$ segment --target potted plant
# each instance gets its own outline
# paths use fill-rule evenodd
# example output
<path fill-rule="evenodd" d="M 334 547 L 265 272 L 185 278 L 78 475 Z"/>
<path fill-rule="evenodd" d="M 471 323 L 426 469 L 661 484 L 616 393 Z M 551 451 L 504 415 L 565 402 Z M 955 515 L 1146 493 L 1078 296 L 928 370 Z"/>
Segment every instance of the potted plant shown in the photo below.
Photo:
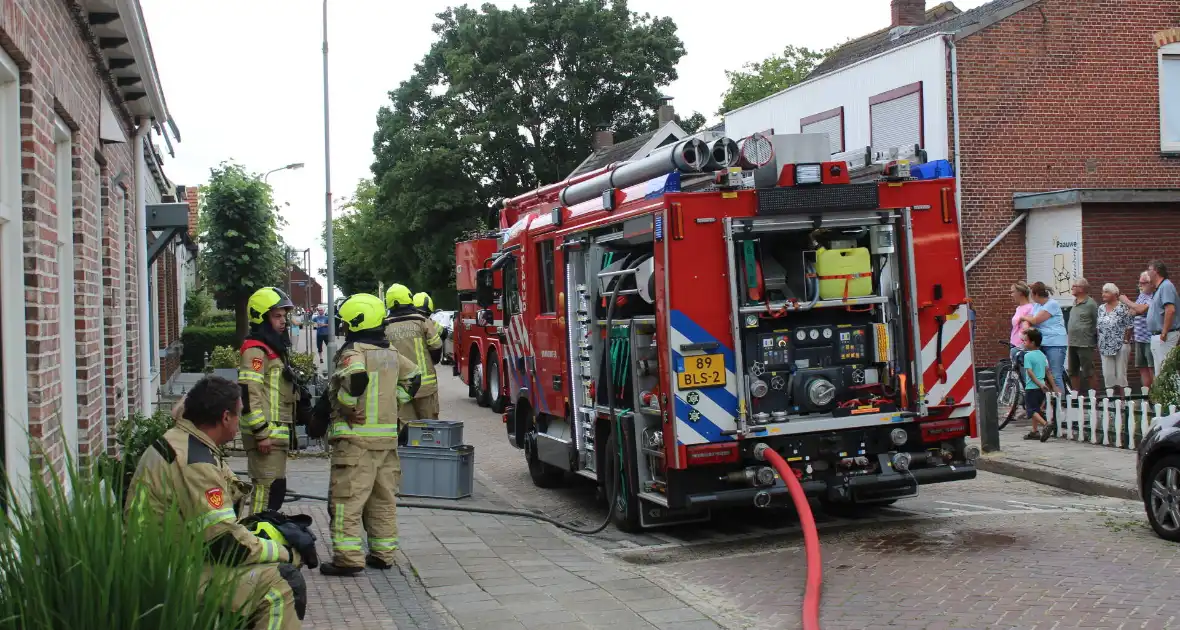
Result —
<path fill-rule="evenodd" d="M 214 348 L 209 359 L 208 365 L 212 373 L 232 381 L 236 381 L 241 360 L 240 354 L 237 350 L 230 346 L 219 346 Z"/>

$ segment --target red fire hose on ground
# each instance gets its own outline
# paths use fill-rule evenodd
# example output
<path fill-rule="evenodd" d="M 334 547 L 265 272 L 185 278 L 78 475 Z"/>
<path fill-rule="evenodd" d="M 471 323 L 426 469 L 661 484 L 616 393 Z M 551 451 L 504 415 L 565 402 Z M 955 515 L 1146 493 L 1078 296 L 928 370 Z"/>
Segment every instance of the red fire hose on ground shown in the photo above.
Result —
<path fill-rule="evenodd" d="M 753 452 L 757 458 L 768 462 L 784 480 L 799 517 L 801 527 L 804 537 L 807 570 L 802 616 L 803 630 L 819 630 L 819 609 L 822 585 L 822 562 L 816 525 L 810 506 L 802 488 L 794 472 L 777 452 L 765 444 L 758 444 Z"/>

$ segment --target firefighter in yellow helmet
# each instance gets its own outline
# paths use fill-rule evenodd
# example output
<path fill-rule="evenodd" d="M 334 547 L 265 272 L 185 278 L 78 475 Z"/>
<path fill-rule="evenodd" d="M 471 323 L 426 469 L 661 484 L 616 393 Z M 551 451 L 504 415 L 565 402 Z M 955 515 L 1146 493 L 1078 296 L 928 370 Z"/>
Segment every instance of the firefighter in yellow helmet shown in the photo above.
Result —
<path fill-rule="evenodd" d="M 399 423 L 402 427 L 406 422 L 422 419 L 437 419 L 439 415 L 438 386 L 435 365 L 441 358 L 443 343 L 437 326 L 421 311 L 428 304 L 433 306 L 428 295 L 422 292 L 413 297 L 403 285 L 394 284 L 386 294 L 386 305 L 389 309 L 385 330 L 386 337 L 400 353 L 413 358 L 422 374 L 422 385 L 412 401 L 403 405 L 399 411 Z"/>
<path fill-rule="evenodd" d="M 290 364 L 291 341 L 287 331 L 287 317 L 295 305 L 280 288 L 266 287 L 255 292 L 249 299 L 247 307 L 250 330 L 240 349 L 241 359 L 238 376 L 243 392 L 244 411 L 241 421 L 242 442 L 247 454 L 249 475 L 254 486 L 253 493 L 248 502 L 251 512 L 260 512 L 267 509 L 278 510 L 282 505 L 286 490 L 287 453 L 291 448 L 296 407 L 300 402 L 300 391 Z"/>
<path fill-rule="evenodd" d="M 295 408 L 300 402 L 300 388 L 296 386 L 294 370 L 290 366 L 290 337 L 287 333 L 287 317 L 295 305 L 283 291 L 273 286 L 256 290 L 247 303 L 247 318 L 250 323 L 250 330 L 241 346 L 242 362 L 237 371 L 237 379 L 243 389 L 242 442 L 248 462 L 247 467 L 254 490 L 248 502 L 251 513 L 277 509 L 283 506 L 283 497 L 287 492 L 287 456 L 294 434 Z"/>
<path fill-rule="evenodd" d="M 184 521 L 200 529 L 206 542 L 208 561 L 206 579 L 215 571 L 239 571 L 233 606 L 248 618 L 250 629 L 300 629 L 307 602 L 307 587 L 300 570 L 304 558 L 281 535 L 262 539 L 238 520 L 234 505 L 240 494 L 236 477 L 221 456 L 220 447 L 232 441 L 237 432 L 243 406 L 239 385 L 220 377 L 208 376 L 197 382 L 173 412 L 174 426 L 143 453 L 132 479 L 126 513 L 127 519 L 163 519 L 168 512 L 177 512 Z M 314 546 L 310 546 L 307 558 L 314 565 Z"/>
<path fill-rule="evenodd" d="M 324 575 L 349 575 L 362 571 L 365 564 L 379 570 L 393 567 L 394 551 L 398 548 L 395 496 L 400 484 L 400 464 L 397 451 L 398 441 L 397 409 L 401 400 L 410 400 L 420 385 L 421 376 L 415 364 L 392 348 L 383 333 L 384 306 L 380 298 L 369 294 L 355 294 L 340 306 L 339 314 L 347 329 L 344 344 L 338 354 L 334 374 L 329 385 L 332 415 L 328 436 L 331 446 L 331 474 L 328 506 L 331 523 L 333 560 L 320 566 Z M 361 536 L 362 523 L 368 535 L 369 555 L 364 555 Z"/>

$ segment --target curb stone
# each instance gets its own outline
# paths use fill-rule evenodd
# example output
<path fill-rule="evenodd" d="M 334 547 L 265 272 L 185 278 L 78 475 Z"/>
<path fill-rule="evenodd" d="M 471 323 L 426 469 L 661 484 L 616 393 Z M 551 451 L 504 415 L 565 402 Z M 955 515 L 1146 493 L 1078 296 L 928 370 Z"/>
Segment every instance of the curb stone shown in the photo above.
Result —
<path fill-rule="evenodd" d="M 1015 477 L 1081 494 L 1100 496 L 1139 501 L 1140 496 L 1137 488 L 1130 484 L 1125 484 L 1080 473 L 1028 462 L 1015 460 L 1006 457 L 1001 453 L 982 454 L 976 462 L 976 469 L 1002 475 Z"/>

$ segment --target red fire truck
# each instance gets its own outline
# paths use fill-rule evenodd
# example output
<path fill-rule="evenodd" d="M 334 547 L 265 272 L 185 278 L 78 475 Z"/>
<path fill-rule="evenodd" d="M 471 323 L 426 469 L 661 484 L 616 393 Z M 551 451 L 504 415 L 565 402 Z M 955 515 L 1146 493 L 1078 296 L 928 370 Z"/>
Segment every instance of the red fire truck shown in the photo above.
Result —
<path fill-rule="evenodd" d="M 476 272 L 491 263 L 498 248 L 498 237 L 493 233 L 456 244 L 456 284 L 459 300 L 459 308 L 452 325 L 453 332 L 454 374 L 467 384 L 469 396 L 475 399 L 480 406 L 489 407 L 496 413 L 502 413 L 507 403 L 507 383 L 502 375 L 506 374 L 504 353 L 500 350 L 502 317 L 500 309 L 494 304 L 488 312 L 490 318 L 486 324 L 476 321 L 480 308 L 475 301 Z M 501 289 L 499 275 L 495 279 L 495 290 Z"/>
<path fill-rule="evenodd" d="M 504 416 L 509 442 L 522 449 L 534 484 L 548 488 L 573 473 L 598 482 L 610 502 L 614 523 L 626 530 L 706 519 L 712 509 L 737 504 L 771 505 L 789 501 L 785 483 L 753 452 L 762 443 L 787 459 L 805 492 L 832 510 L 852 510 L 916 495 L 920 485 L 975 478 L 978 450 L 964 441 L 974 430 L 974 380 L 966 287 L 953 178 L 915 180 L 905 160 L 890 165 L 883 180 L 851 184 L 848 163 L 831 161 L 826 135 L 800 134 L 678 142 L 643 159 L 610 166 L 506 201 L 501 216 L 501 245 L 489 264 L 476 273 L 477 321 L 492 323 L 504 315 L 502 346 L 509 398 Z"/>

